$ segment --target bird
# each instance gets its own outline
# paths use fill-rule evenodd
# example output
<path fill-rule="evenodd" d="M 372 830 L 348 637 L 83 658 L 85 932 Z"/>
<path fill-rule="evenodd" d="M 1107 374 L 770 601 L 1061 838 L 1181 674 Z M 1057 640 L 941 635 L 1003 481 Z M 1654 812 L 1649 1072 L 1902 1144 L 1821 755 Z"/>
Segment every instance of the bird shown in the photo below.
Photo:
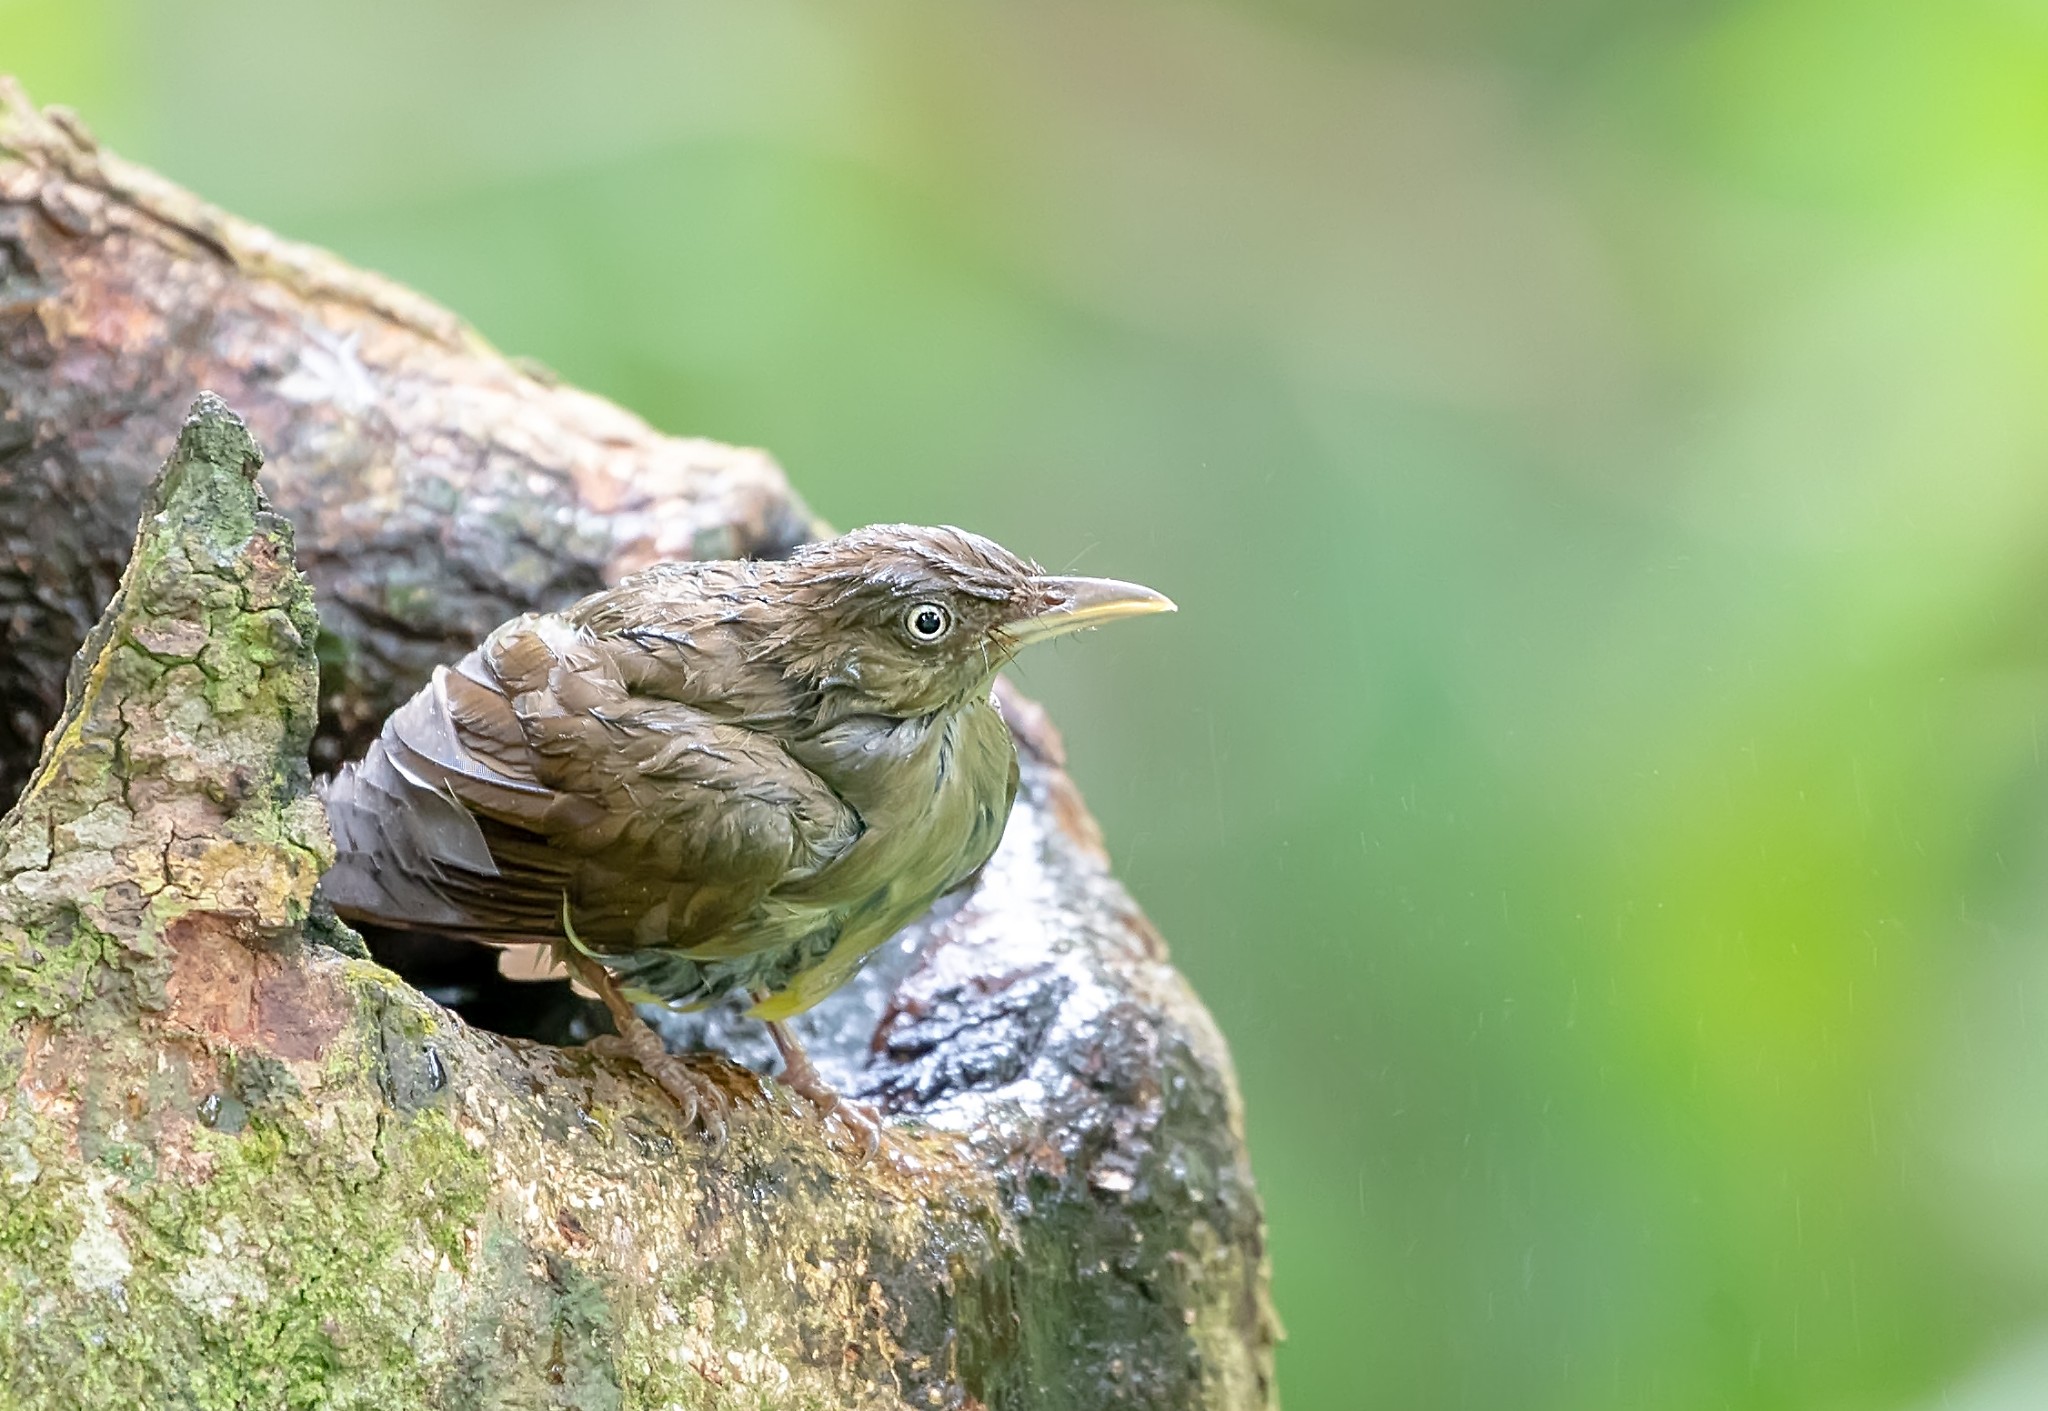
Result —
<path fill-rule="evenodd" d="M 1126 617 L 1176 610 L 1164 594 L 1124 580 L 1051 574 L 987 538 L 955 527 L 883 523 L 803 546 L 783 559 L 661 562 L 561 610 L 515 616 L 393 712 L 364 755 L 321 783 L 337 855 L 320 888 L 340 918 L 503 945 L 542 943 L 607 1007 L 620 1046 L 676 1101 L 686 1124 L 723 1138 L 727 1108 L 721 1089 L 665 1049 L 634 1004 L 700 1007 L 737 992 L 768 1027 L 784 1062 L 778 1080 L 828 1119 L 839 1114 L 874 1148 L 880 1119 L 838 1097 L 785 1024 L 847 982 L 869 954 L 981 868 L 997 847 L 1020 784 L 1016 747 L 993 692 L 996 676 L 1024 647 Z"/>

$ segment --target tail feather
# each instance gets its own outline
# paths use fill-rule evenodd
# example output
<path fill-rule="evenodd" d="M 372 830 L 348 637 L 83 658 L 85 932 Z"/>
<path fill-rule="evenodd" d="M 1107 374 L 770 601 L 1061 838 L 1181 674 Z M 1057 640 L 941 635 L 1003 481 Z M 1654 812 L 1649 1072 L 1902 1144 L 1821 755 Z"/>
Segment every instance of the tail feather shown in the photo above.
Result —
<path fill-rule="evenodd" d="M 348 764 L 318 786 L 336 843 L 338 859 L 323 880 L 323 892 L 342 914 L 393 926 L 436 929 L 465 934 L 548 935 L 549 923 L 491 884 L 502 875 L 484 828 L 503 826 L 475 812 L 463 799 L 508 819 L 540 821 L 557 796 L 529 776 L 521 779 L 505 762 L 482 759 L 467 748 L 451 712 L 446 668 L 437 668 L 433 683 L 399 708 L 360 762 Z M 470 693 L 479 690 L 475 676 L 466 673 L 462 684 Z"/>

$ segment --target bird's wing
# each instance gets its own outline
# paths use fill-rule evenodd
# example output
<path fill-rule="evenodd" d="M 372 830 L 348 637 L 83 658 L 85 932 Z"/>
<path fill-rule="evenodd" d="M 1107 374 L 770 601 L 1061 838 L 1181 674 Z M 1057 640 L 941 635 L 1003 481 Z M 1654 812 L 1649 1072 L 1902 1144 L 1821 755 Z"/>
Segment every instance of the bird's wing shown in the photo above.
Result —
<path fill-rule="evenodd" d="M 580 937 L 600 952 L 651 946 L 714 949 L 780 880 L 804 877 L 842 852 L 861 831 L 858 816 L 770 737 L 719 721 L 693 706 L 636 694 L 625 685 L 608 647 L 551 616 L 515 620 L 394 713 L 362 764 L 346 768 L 325 789 L 340 856 L 324 887 L 339 912 L 394 924 L 444 929 L 500 939 L 557 936 L 566 896 Z"/>

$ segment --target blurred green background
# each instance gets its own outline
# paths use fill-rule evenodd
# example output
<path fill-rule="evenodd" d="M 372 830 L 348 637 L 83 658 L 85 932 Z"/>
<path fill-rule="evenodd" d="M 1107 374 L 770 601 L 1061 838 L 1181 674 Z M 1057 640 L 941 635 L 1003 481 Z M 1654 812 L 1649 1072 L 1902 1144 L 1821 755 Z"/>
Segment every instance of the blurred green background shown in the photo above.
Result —
<path fill-rule="evenodd" d="M 0 60 L 41 100 L 73 104 L 111 145 L 240 212 L 416 284 L 522 352 L 676 430 L 768 446 L 832 521 L 951 520 L 1054 565 L 1156 583 L 1184 612 L 1031 659 L 1023 683 L 1052 704 L 1121 867 L 1233 1042 L 1270 1221 L 1288 1408 L 2042 1408 L 2048 1397 L 2048 387 L 2048 5 L 2045 0 L 1253 3 L 498 0 L 0 0 Z"/>

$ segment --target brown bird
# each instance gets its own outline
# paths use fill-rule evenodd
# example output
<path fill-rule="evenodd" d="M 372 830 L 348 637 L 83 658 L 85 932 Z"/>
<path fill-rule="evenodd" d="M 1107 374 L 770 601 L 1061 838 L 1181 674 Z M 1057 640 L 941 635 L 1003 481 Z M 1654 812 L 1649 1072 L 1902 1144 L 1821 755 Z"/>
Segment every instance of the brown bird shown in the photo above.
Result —
<path fill-rule="evenodd" d="M 323 789 L 339 854 L 322 887 L 340 916 L 499 943 L 545 942 L 608 1007 L 623 1044 L 695 1120 L 722 1134 L 724 1102 L 717 1088 L 666 1051 L 631 1006 L 635 999 L 692 1007 L 739 990 L 771 1029 L 784 1060 L 782 1081 L 828 1115 L 837 1110 L 873 1142 L 873 1118 L 843 1108 L 782 1023 L 841 986 L 876 947 L 981 867 L 997 846 L 1018 786 L 1016 748 L 991 695 L 995 675 L 1026 645 L 1121 617 L 1174 610 L 1162 594 L 1118 580 L 1050 575 L 985 538 L 956 529 L 884 524 L 802 548 L 786 560 L 661 564 L 557 613 L 525 615 L 503 625 L 392 715 L 362 762 L 345 766 Z"/>

